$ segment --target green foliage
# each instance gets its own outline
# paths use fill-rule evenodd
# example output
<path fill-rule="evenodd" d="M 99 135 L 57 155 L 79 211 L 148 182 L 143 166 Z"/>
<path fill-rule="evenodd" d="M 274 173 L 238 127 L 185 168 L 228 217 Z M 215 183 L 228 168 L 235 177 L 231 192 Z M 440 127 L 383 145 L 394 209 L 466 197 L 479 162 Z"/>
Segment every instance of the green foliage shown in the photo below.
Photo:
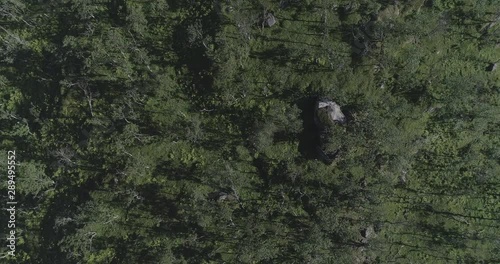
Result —
<path fill-rule="evenodd" d="M 498 233 L 500 156 L 499 143 L 500 71 L 492 67 L 498 63 L 499 22 L 496 1 L 356 1 L 98 1 L 28 2 L 10 0 L 0 3 L 0 149 L 3 162 L 8 149 L 17 152 L 18 245 L 13 263 L 499 263 Z M 314 121 L 314 100 L 319 97 L 330 98 L 340 105 L 348 121 L 320 131 Z M 262 18 L 272 12 L 278 23 L 263 28 Z M 321 153 L 336 154 L 331 164 L 325 164 Z"/>

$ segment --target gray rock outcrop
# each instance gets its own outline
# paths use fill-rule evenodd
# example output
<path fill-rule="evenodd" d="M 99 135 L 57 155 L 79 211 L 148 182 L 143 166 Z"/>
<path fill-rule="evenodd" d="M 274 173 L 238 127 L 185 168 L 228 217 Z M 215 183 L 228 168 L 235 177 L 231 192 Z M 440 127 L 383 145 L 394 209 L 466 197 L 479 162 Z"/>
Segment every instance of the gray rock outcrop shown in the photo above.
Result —
<path fill-rule="evenodd" d="M 274 26 L 277 22 L 277 20 L 273 14 L 272 13 L 268 13 L 266 14 L 265 14 L 262 20 L 262 26 L 265 27 L 270 27 Z"/>

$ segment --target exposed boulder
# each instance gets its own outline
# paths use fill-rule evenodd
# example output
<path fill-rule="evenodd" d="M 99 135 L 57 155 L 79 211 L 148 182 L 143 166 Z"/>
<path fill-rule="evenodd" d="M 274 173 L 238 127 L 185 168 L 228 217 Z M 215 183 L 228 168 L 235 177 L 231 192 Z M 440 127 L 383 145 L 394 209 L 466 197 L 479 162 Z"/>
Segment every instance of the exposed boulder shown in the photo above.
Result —
<path fill-rule="evenodd" d="M 262 21 L 262 26 L 265 27 L 270 27 L 274 26 L 277 22 L 277 20 L 273 14 L 271 13 L 267 13 L 263 16 Z"/>
<path fill-rule="evenodd" d="M 499 63 L 492 63 L 487 67 L 487 71 L 494 71 L 496 70 L 498 66 L 496 65 Z"/>
<path fill-rule="evenodd" d="M 319 127 L 323 127 L 338 123 L 342 124 L 345 123 L 345 115 L 343 114 L 339 105 L 333 101 L 326 99 L 318 99 L 316 106 L 316 122 Z"/>
<path fill-rule="evenodd" d="M 342 112 L 339 105 L 333 101 L 325 98 L 321 98 L 316 101 L 314 120 L 319 134 L 319 144 L 316 148 L 316 151 L 320 159 L 327 164 L 331 164 L 339 153 L 342 144 L 340 135 L 344 129 L 337 124 L 343 124 L 346 120 L 345 116 Z"/>
<path fill-rule="evenodd" d="M 361 242 L 366 244 L 370 238 L 371 238 L 375 236 L 375 230 L 373 226 L 371 225 L 361 230 L 361 234 L 362 238 Z"/>
<path fill-rule="evenodd" d="M 212 192 L 214 193 L 210 193 L 208 196 L 209 199 L 221 202 L 224 201 L 230 201 L 237 200 L 237 198 L 235 195 L 224 192 Z"/>

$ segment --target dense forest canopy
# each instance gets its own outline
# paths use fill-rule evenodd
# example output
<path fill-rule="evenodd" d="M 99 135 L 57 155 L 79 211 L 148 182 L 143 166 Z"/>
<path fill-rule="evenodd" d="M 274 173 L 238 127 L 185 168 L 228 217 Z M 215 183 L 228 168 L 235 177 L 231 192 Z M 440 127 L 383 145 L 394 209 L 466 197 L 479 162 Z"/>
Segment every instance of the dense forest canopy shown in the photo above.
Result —
<path fill-rule="evenodd" d="M 39 1 L 5 0 L 0 2 L 0 156 L 2 204 L 8 199 L 7 169 L 8 151 L 16 151 L 16 257 L 8 255 L 7 241 L 1 250 L 2 263 L 433 263 L 500 263 L 500 68 L 500 6 L 497 0 L 315 0 L 161 0 Z M 346 122 L 333 123 L 326 131 L 316 123 L 318 98 L 330 98 L 342 109 Z M 8 237 L 9 212 L 1 213 L 2 236 Z"/>

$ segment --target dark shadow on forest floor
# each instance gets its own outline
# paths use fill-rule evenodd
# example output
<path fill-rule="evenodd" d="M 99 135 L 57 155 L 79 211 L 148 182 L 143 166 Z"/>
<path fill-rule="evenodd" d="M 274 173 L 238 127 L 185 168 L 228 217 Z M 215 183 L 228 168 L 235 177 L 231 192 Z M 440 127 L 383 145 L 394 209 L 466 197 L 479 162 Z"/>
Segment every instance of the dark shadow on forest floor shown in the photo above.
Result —
<path fill-rule="evenodd" d="M 303 129 L 299 136 L 299 152 L 307 159 L 316 159 L 318 155 L 316 153 L 316 147 L 320 144 L 320 140 L 318 130 L 314 122 L 314 109 L 316 97 L 311 96 L 297 100 L 297 104 L 301 112 L 301 118 L 303 121 Z"/>

